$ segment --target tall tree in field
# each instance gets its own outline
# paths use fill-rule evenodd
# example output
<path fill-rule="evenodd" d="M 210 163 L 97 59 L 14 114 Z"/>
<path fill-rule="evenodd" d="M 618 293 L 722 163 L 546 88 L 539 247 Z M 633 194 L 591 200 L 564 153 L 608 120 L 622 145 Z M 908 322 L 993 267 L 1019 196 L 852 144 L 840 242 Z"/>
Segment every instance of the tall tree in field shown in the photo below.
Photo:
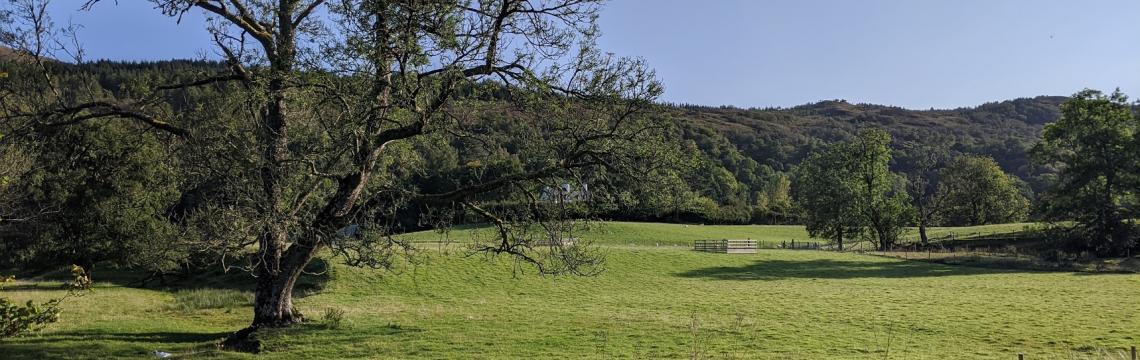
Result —
<path fill-rule="evenodd" d="M 832 145 L 821 152 L 813 154 L 797 168 L 794 187 L 796 202 L 805 212 L 805 222 L 811 235 L 836 240 L 842 250 L 842 239 L 857 236 L 872 239 L 880 249 L 889 249 L 897 239 L 906 225 L 910 210 L 906 193 L 900 178 L 887 169 L 891 158 L 890 135 L 880 130 L 865 130 L 852 140 Z"/>
<path fill-rule="evenodd" d="M 1045 127 L 1042 140 L 1032 149 L 1039 163 L 1056 168 L 1058 172 L 1057 183 L 1042 197 L 1047 215 L 1055 219 L 1074 220 L 1078 223 L 1087 246 L 1103 253 L 1118 253 L 1135 245 L 1132 222 L 1134 203 L 1133 193 L 1137 187 L 1138 143 L 1137 131 L 1140 124 L 1127 97 L 1118 90 L 1109 95 L 1093 90 L 1086 90 L 1076 94 L 1061 106 L 1061 118 Z"/>
<path fill-rule="evenodd" d="M 944 198 L 937 196 L 940 180 L 939 172 L 945 165 L 949 156 L 949 150 L 947 145 L 935 145 L 910 143 L 906 145 L 909 149 L 908 153 L 911 170 L 905 174 L 907 181 L 907 189 L 912 200 L 915 212 L 915 217 L 919 232 L 921 244 L 925 247 L 929 242 L 927 227 L 931 225 L 942 210 Z"/>
<path fill-rule="evenodd" d="M 179 153 L 201 153 L 188 159 L 183 175 L 199 183 L 216 183 L 221 195 L 203 198 L 198 218 L 221 230 L 217 238 L 232 238 L 237 249 L 247 244 L 257 247 L 252 268 L 257 277 L 253 322 L 224 342 L 229 347 L 255 349 L 259 344 L 249 336 L 261 328 L 285 326 L 304 320 L 293 304 L 293 288 L 306 265 L 322 250 L 329 249 L 354 265 L 385 267 L 407 246 L 389 236 L 400 220 L 410 216 L 423 224 L 431 216 L 462 210 L 482 217 L 497 228 L 497 239 L 478 244 L 473 250 L 505 255 L 537 267 L 542 273 L 588 273 L 601 257 L 579 244 L 561 246 L 564 227 L 554 223 L 537 235 L 526 222 L 552 219 L 535 195 L 544 186 L 582 177 L 585 171 L 620 175 L 658 158 L 672 143 L 662 125 L 643 114 L 662 89 L 641 61 L 611 57 L 595 49 L 600 0 L 368 1 L 359 0 L 150 0 L 159 11 L 176 18 L 191 10 L 210 14 L 209 28 L 229 69 L 194 80 L 146 87 L 139 97 L 108 97 L 104 94 L 51 96 L 56 86 L 48 76 L 37 91 L 21 91 L 24 95 L 45 96 L 45 100 L 7 112 L 7 119 L 26 119 L 34 129 L 110 119 L 133 121 L 165 134 Z M 416 151 L 427 144 L 457 144 L 499 160 L 490 167 L 474 161 L 431 189 L 406 180 L 433 168 Z M 172 93 L 208 85 L 225 95 L 212 104 L 195 104 L 202 112 L 170 112 L 155 104 Z M 528 205 L 525 210 L 501 212 L 480 203 L 505 196 Z M 518 126 L 486 127 L 485 116 L 508 113 Z M 370 230 L 367 237 L 339 237 L 337 232 L 356 223 Z M 33 40 L 45 32 L 33 25 L 25 38 Z M 92 0 L 86 6 L 113 6 Z"/>
<path fill-rule="evenodd" d="M 1016 185 L 1015 179 L 1004 172 L 992 158 L 975 155 L 963 155 L 954 159 L 941 171 L 938 197 L 945 208 L 940 214 L 945 225 L 956 226 L 970 226 L 1014 222 L 1024 220 L 1028 212 L 1029 202 Z"/>
<path fill-rule="evenodd" d="M 910 213 L 909 198 L 904 188 L 902 179 L 888 170 L 892 157 L 890 134 L 882 130 L 870 129 L 863 131 L 847 145 L 850 172 L 853 179 L 858 209 L 867 223 L 880 249 L 887 250 L 891 248 L 903 231 Z"/>
<path fill-rule="evenodd" d="M 792 187 L 795 203 L 804 213 L 804 223 L 810 236 L 828 239 L 836 243 L 840 251 L 844 250 L 844 240 L 859 238 L 866 230 L 866 226 L 857 204 L 860 199 L 856 193 L 857 189 L 850 171 L 848 155 L 845 144 L 832 144 L 824 150 L 813 154 L 795 168 Z"/>

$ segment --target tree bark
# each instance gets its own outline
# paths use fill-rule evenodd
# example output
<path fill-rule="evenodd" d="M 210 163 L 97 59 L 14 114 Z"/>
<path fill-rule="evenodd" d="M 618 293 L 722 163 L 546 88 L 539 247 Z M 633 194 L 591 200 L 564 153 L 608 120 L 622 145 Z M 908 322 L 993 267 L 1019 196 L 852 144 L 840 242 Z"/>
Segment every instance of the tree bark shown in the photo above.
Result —
<path fill-rule="evenodd" d="M 319 249 L 315 240 L 306 239 L 296 242 L 286 251 L 275 251 L 272 245 L 261 250 L 260 255 L 266 256 L 256 270 L 258 278 L 256 286 L 254 304 L 254 319 L 250 326 L 231 335 L 221 343 L 223 347 L 232 350 L 256 353 L 260 351 L 261 343 L 251 335 L 261 329 L 287 326 L 303 322 L 305 317 L 293 306 L 293 290 L 306 265 L 313 259 Z M 276 232 L 266 235 L 278 238 L 265 242 L 269 244 L 284 244 L 285 232 Z"/>

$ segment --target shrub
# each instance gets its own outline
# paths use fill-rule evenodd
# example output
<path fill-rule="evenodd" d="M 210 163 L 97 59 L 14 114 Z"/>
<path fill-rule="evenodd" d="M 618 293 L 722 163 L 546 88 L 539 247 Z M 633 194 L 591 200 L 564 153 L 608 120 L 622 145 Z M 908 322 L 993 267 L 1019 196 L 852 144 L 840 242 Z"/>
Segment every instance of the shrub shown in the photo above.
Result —
<path fill-rule="evenodd" d="M 52 299 L 39 305 L 30 299 L 25 305 L 18 305 L 5 298 L 0 298 L 0 339 L 22 335 L 39 329 L 48 324 L 58 322 L 61 311 L 60 305 L 69 297 L 82 295 L 84 290 L 90 289 L 91 283 L 85 272 L 81 267 L 73 265 L 72 270 L 73 280 L 67 284 L 68 290 L 67 294 L 60 298 Z M 14 276 L 0 277 L 0 287 L 15 280 Z"/>
<path fill-rule="evenodd" d="M 344 316 L 345 312 L 341 309 L 337 308 L 326 308 L 322 315 L 322 319 L 324 324 L 327 328 L 334 329 L 338 329 L 349 324 L 345 321 Z"/>

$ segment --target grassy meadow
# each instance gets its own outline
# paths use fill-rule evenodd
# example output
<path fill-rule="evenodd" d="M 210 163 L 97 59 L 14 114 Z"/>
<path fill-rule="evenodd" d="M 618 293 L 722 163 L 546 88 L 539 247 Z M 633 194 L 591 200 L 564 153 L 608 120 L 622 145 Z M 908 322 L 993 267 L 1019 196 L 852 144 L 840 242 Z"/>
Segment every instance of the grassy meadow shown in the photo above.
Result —
<path fill-rule="evenodd" d="M 218 352 L 211 344 L 249 322 L 249 297 L 220 283 L 198 290 L 136 289 L 102 281 L 90 295 L 67 302 L 62 320 L 31 336 L 0 341 L 0 359 L 153 358 L 156 349 L 177 357 L 305 359 L 318 358 L 475 358 L 498 359 L 528 358 L 887 359 L 1015 359 L 1019 352 L 1031 359 L 1122 359 L 1121 349 L 1140 343 L 1140 275 L 1021 271 L 946 265 L 848 253 L 800 250 L 762 250 L 756 254 L 715 254 L 691 252 L 679 246 L 695 238 L 751 238 L 773 242 L 807 238 L 800 227 L 712 226 L 618 223 L 597 227 L 586 233 L 607 252 L 606 271 L 595 277 L 540 277 L 508 260 L 469 256 L 460 251 L 425 250 L 425 263 L 392 273 L 332 265 L 320 291 L 306 291 L 296 304 L 312 321 L 304 325 L 262 334 L 267 352 L 257 355 Z M 22 301 L 62 295 L 52 282 L 22 282 L 0 291 L 0 295 Z M 457 241 L 472 230 L 456 230 L 448 235 Z M 425 239 L 439 234 L 420 233 Z"/>

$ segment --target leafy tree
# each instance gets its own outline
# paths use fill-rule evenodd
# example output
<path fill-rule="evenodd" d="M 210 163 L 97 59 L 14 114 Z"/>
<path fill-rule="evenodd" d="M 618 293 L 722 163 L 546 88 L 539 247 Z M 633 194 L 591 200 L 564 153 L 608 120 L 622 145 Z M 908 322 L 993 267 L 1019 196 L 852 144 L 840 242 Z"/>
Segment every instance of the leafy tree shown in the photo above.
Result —
<path fill-rule="evenodd" d="M 951 226 L 967 226 L 1014 222 L 1024 220 L 1028 212 L 1029 202 L 1018 187 L 1016 179 L 1002 171 L 994 160 L 985 156 L 966 155 L 955 158 L 940 173 L 939 191 L 937 196 L 944 208 L 940 214 L 944 220 L 943 224 Z"/>
<path fill-rule="evenodd" d="M 890 147 L 891 137 L 887 132 L 875 129 L 861 131 L 858 136 L 846 145 L 847 163 L 856 198 L 856 208 L 868 226 L 880 249 L 890 249 L 904 230 L 910 215 L 909 198 L 905 190 L 904 180 L 889 171 L 892 154 Z"/>
<path fill-rule="evenodd" d="M 553 221 L 536 233 L 529 224 L 557 219 L 536 195 L 544 187 L 574 179 L 646 173 L 644 169 L 674 149 L 669 126 L 644 115 L 662 89 L 641 60 L 616 58 L 596 50 L 598 0 L 545 0 L 390 2 L 343 0 L 283 0 L 271 3 L 248 0 L 151 0 L 159 11 L 175 17 L 189 11 L 204 11 L 212 17 L 209 27 L 227 66 L 189 81 L 150 79 L 131 84 L 132 91 L 64 96 L 58 89 L 84 89 L 89 87 L 61 87 L 52 66 L 39 66 L 40 81 L 12 94 L 23 97 L 20 107 L 5 107 L 5 121 L 28 121 L 32 130 L 119 119 L 139 124 L 162 136 L 181 163 L 177 172 L 188 185 L 184 192 L 186 216 L 208 244 L 224 243 L 230 249 L 256 248 L 252 269 L 257 278 L 253 323 L 224 342 L 233 349 L 256 350 L 260 344 L 250 336 L 261 328 L 287 326 L 304 320 L 293 304 L 293 289 L 305 266 L 322 250 L 329 249 L 353 266 L 395 267 L 398 255 L 415 249 L 389 235 L 423 224 L 442 224 L 459 211 L 479 216 L 497 229 L 498 237 L 474 244 L 470 250 L 508 256 L 548 274 L 592 274 L 603 258 L 584 244 L 550 246 L 573 228 Z M 417 140 L 433 138 L 458 149 L 460 167 L 435 168 L 418 155 Z M 32 24 L 7 37 L 9 45 L 38 44 L 53 34 L 49 27 Z M 344 237 L 337 233 L 355 223 L 368 230 L 368 236 Z M 220 94 L 210 99 L 181 96 L 207 88 Z M 524 208 L 487 206 L 497 201 L 531 204 Z M 175 111 L 168 105 L 180 102 L 196 111 Z M 39 60 L 42 52 L 23 46 L 24 52 Z M 446 181 L 416 182 L 421 176 Z"/>
<path fill-rule="evenodd" d="M 1056 184 L 1043 195 L 1045 214 L 1054 219 L 1075 220 L 1083 234 L 1086 246 L 1105 254 L 1115 254 L 1134 246 L 1132 219 L 1135 202 L 1131 194 L 1137 187 L 1138 129 L 1140 124 L 1126 96 L 1118 90 L 1109 95 L 1093 90 L 1085 90 L 1076 94 L 1061 106 L 1061 118 L 1045 127 L 1041 142 L 1033 150 L 1038 163 L 1057 169 Z"/>
<path fill-rule="evenodd" d="M 945 197 L 938 196 L 938 191 L 941 178 L 939 172 L 945 165 L 949 156 L 949 148 L 943 144 L 934 145 L 915 143 L 909 143 L 903 148 L 908 151 L 902 152 L 911 165 L 905 175 L 907 182 L 907 188 L 913 204 L 921 242 L 924 247 L 930 243 L 927 233 L 927 227 L 931 225 L 942 210 Z"/>
<path fill-rule="evenodd" d="M 905 192 L 901 178 L 888 170 L 891 155 L 889 134 L 878 130 L 865 130 L 856 138 L 846 142 L 834 144 L 810 156 L 796 170 L 795 199 L 800 208 L 805 211 L 805 225 L 812 236 L 832 239 L 843 249 L 843 239 L 857 236 L 872 239 L 880 249 L 890 249 L 901 233 L 910 214 L 909 199 Z"/>
<path fill-rule="evenodd" d="M 822 151 L 812 154 L 794 170 L 793 194 L 796 204 L 804 213 L 803 219 L 810 236 L 828 239 L 835 242 L 841 251 L 844 247 L 844 240 L 859 237 L 865 232 L 867 226 L 859 209 L 858 203 L 861 199 L 858 195 L 856 185 L 853 181 L 846 144 L 833 144 Z"/>
<path fill-rule="evenodd" d="M 37 214 L 35 218 L 0 225 L 10 234 L 0 248 L 12 257 L 4 260 L 44 267 L 72 264 L 80 265 L 89 277 L 95 263 L 107 261 L 117 265 L 160 271 L 174 269 L 183 262 L 186 252 L 178 248 L 178 231 L 166 216 L 166 210 L 178 197 L 178 183 L 171 168 L 163 160 L 163 150 L 157 140 L 148 134 L 129 136 L 137 131 L 131 123 L 89 123 L 60 129 L 51 135 L 53 140 L 40 146 L 33 161 L 37 166 L 23 174 L 16 190 L 25 195 L 19 204 L 25 209 L 24 213 Z"/>
<path fill-rule="evenodd" d="M 791 187 L 792 183 L 791 179 L 787 174 L 781 173 L 773 175 L 769 182 L 759 191 L 755 195 L 755 203 L 762 211 L 781 212 L 786 212 L 792 205 Z"/>

